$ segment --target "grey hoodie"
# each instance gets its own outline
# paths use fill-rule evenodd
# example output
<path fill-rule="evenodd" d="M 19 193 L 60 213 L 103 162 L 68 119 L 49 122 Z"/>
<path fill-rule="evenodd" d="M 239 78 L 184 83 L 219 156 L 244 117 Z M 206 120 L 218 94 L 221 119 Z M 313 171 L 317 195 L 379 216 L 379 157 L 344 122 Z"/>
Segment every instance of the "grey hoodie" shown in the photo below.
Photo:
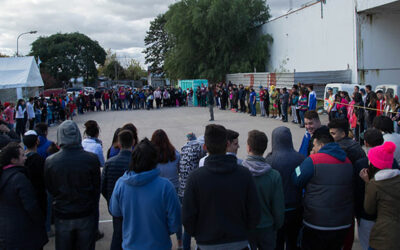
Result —
<path fill-rule="evenodd" d="M 243 166 L 249 169 L 253 176 L 260 176 L 272 169 L 270 165 L 266 162 L 265 158 L 261 156 L 253 156 L 249 155 L 242 163 Z"/>
<path fill-rule="evenodd" d="M 74 121 L 68 120 L 66 121 L 65 121 L 58 127 L 57 132 L 57 144 L 61 147 L 66 146 L 77 145 L 81 145 L 82 138 L 81 135 L 80 131 L 77 125 Z"/>

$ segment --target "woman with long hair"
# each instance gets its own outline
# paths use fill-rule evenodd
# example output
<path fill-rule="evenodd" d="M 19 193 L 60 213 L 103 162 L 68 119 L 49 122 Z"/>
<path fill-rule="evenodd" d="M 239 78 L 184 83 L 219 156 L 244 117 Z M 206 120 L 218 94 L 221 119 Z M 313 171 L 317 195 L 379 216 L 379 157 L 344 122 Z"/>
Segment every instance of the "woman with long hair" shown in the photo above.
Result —
<path fill-rule="evenodd" d="M 48 242 L 47 235 L 45 229 L 45 219 L 37 201 L 35 191 L 26 175 L 26 170 L 24 166 L 26 157 L 22 148 L 18 143 L 12 142 L 2 149 L 0 153 L 0 244 L 0 249 L 30 249 L 37 250 L 42 249 L 44 245 Z"/>
<path fill-rule="evenodd" d="M 108 159 L 116 155 L 120 152 L 120 148 L 118 144 L 118 133 L 123 130 L 129 130 L 133 135 L 133 146 L 132 148 L 133 150 L 138 143 L 138 137 L 137 128 L 131 123 L 127 123 L 119 130 L 115 132 L 113 140 L 113 144 L 110 148 L 107 153 L 107 159 Z"/>
<path fill-rule="evenodd" d="M 17 103 L 16 112 L 16 116 L 15 114 L 16 120 L 16 132 L 20 138 L 25 132 L 25 123 L 24 119 L 26 110 L 25 103 L 26 102 L 22 99 L 19 99 Z"/>
<path fill-rule="evenodd" d="M 180 154 L 170 142 L 168 137 L 164 130 L 159 129 L 154 132 L 152 136 L 151 141 L 155 146 L 157 150 L 158 156 L 157 163 L 157 167 L 160 171 L 160 176 L 168 179 L 172 183 L 175 188 L 176 192 L 178 192 L 179 186 L 179 180 L 178 173 L 180 157 Z M 182 247 L 182 228 L 177 233 L 178 247 Z"/>
<path fill-rule="evenodd" d="M 114 133 L 112 141 L 112 145 L 110 147 L 107 152 L 107 159 L 111 158 L 113 156 L 117 155 L 116 151 L 117 152 L 119 150 L 118 135 L 121 130 L 121 128 L 117 128 Z"/>

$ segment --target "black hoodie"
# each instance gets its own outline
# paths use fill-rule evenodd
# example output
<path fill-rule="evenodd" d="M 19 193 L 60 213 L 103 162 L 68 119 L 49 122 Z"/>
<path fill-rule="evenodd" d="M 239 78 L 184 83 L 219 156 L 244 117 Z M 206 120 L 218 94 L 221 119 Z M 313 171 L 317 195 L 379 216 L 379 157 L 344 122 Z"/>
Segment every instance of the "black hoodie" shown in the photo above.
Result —
<path fill-rule="evenodd" d="M 191 235 L 195 237 L 198 244 L 205 245 L 212 245 L 243 241 L 247 240 L 247 231 L 250 229 L 255 229 L 260 220 L 260 207 L 256 187 L 251 174 L 249 170 L 241 166 L 237 165 L 237 160 L 235 156 L 229 155 L 210 155 L 206 158 L 204 167 L 197 169 L 190 174 L 187 184 L 183 201 L 182 216 L 182 220 L 185 230 Z"/>
<path fill-rule="evenodd" d="M 305 157 L 301 154 L 294 150 L 293 146 L 292 137 L 290 130 L 286 127 L 281 126 L 273 130 L 272 135 L 272 152 L 268 155 L 266 159 L 268 164 L 270 164 L 272 168 L 277 170 L 281 175 L 282 179 L 285 202 L 285 209 L 297 208 L 301 206 L 301 189 L 295 186 L 291 179 L 292 174 L 299 165 L 304 161 Z"/>

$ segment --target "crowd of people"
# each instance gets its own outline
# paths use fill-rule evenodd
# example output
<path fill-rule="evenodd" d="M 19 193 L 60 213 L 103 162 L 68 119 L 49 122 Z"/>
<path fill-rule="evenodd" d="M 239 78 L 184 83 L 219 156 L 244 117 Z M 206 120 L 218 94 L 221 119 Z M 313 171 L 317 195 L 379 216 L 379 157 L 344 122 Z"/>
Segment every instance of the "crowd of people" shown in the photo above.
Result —
<path fill-rule="evenodd" d="M 373 99 L 375 95 L 367 85 L 366 103 L 381 105 L 377 109 L 359 102 L 359 92 L 356 88 L 349 103 L 344 92 L 343 99 L 329 102 L 329 123 L 325 125 L 321 123 L 311 87 L 308 94 L 304 88 L 294 86 L 290 92 L 274 88 L 270 91 L 261 88 L 259 98 L 263 105 L 276 93 L 277 103 L 273 115 L 279 116 L 278 107 L 281 111 L 282 121 L 287 121 L 291 110 L 293 119 L 299 114 L 301 125 L 306 129 L 300 148 L 294 150 L 291 130 L 283 125 L 272 131 L 270 151 L 266 156 L 269 139 L 264 131 L 252 130 L 248 132 L 246 144 L 247 155 L 243 160 L 238 157 L 239 133 L 216 124 L 207 125 L 203 136 L 197 136 L 193 132 L 186 135 L 187 142 L 179 148 L 172 145 L 166 132 L 161 129 L 155 130 L 150 139 L 139 139 L 137 128 L 131 122 L 116 129 L 110 146 L 104 157 L 99 124 L 93 120 L 85 121 L 83 136 L 74 120 L 63 121 L 57 128 L 57 142 L 47 140 L 48 123 L 34 120 L 28 113 L 27 125 L 23 112 L 34 113 L 35 99 L 31 98 L 24 108 L 24 102 L 17 103 L 16 125 L 8 123 L 9 119 L 0 119 L 0 249 L 42 249 L 54 235 L 56 250 L 95 249 L 95 241 L 105 236 L 99 229 L 99 211 L 100 195 L 104 197 L 114 225 L 110 249 L 172 249 L 171 235 L 176 234 L 178 249 L 190 250 L 193 236 L 198 249 L 227 249 L 231 250 L 252 249 L 352 249 L 356 227 L 362 249 L 395 250 L 400 248 L 397 236 L 400 229 L 400 134 L 395 131 L 397 111 L 382 102 L 393 103 L 393 99 Z M 243 87 L 208 86 L 203 105 L 218 105 L 225 110 L 231 98 L 225 99 L 225 90 L 232 90 L 231 111 L 255 111 L 256 95 L 254 89 L 248 88 L 249 103 L 242 105 L 239 95 L 236 103 L 234 91 L 240 92 Z M 366 121 L 357 119 L 363 114 L 370 119 L 370 111 L 377 112 L 372 120 L 359 135 L 351 123 L 356 119 L 356 128 Z M 291 105 L 297 88 L 301 88 L 298 102 L 304 109 Z M 261 114 L 271 111 L 268 105 Z"/>
<path fill-rule="evenodd" d="M 64 121 L 69 119 L 73 120 L 74 116 L 88 112 L 107 111 L 151 109 L 165 107 L 170 107 L 193 106 L 193 89 L 182 90 L 181 88 L 170 87 L 166 88 L 147 89 L 139 88 L 135 89 L 122 87 L 118 89 L 97 90 L 93 93 L 84 92 L 67 94 L 54 95 L 52 94 L 48 97 L 40 96 L 34 97 L 30 97 L 27 102 L 23 99 L 18 100 L 16 104 L 11 102 L 0 103 L 0 119 L 8 123 L 10 129 L 15 128 L 16 133 L 21 137 L 27 129 L 33 129 L 34 125 L 40 123 L 45 123 L 49 126 L 57 125 Z"/>

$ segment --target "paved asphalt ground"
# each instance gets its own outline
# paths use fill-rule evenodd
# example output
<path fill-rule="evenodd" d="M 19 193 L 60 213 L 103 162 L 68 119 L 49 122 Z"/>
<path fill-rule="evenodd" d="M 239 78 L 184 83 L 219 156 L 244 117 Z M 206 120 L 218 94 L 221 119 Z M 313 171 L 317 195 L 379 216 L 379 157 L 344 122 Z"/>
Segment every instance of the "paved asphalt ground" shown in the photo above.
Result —
<path fill-rule="evenodd" d="M 103 143 L 104 156 L 111 144 L 112 138 L 115 130 L 127 123 L 131 122 L 137 127 L 138 131 L 139 140 L 145 137 L 151 138 L 152 133 L 157 129 L 162 129 L 166 131 L 172 144 L 179 150 L 186 143 L 186 134 L 193 131 L 197 136 L 204 135 L 205 125 L 210 124 L 209 117 L 208 108 L 188 107 L 180 108 L 168 108 L 156 110 L 93 112 L 88 113 L 74 117 L 83 135 L 84 128 L 83 124 L 89 120 L 96 120 L 99 124 L 101 130 L 100 137 Z M 270 142 L 273 129 L 280 126 L 288 126 L 291 130 L 295 149 L 299 149 L 305 130 L 300 128 L 295 124 L 282 122 L 271 118 L 255 117 L 250 117 L 249 114 L 238 113 L 234 113 L 230 111 L 222 111 L 214 108 L 215 120 L 213 123 L 222 125 L 228 128 L 236 131 L 240 133 L 239 142 L 240 146 L 238 154 L 238 157 L 245 158 L 246 154 L 246 143 L 248 131 L 255 129 L 264 131 L 267 135 Z M 112 235 L 112 226 L 111 217 L 108 212 L 106 203 L 103 196 L 100 201 L 100 230 L 104 232 L 105 236 L 96 243 L 96 249 L 102 250 L 109 249 Z M 56 141 L 56 127 L 49 128 L 49 139 Z M 54 249 L 54 236 L 46 246 L 45 250 Z M 176 249 L 176 237 L 172 235 L 173 249 Z M 323 124 L 327 124 L 327 116 L 320 116 Z M 356 240 L 353 249 L 361 249 L 357 239 Z M 269 141 L 267 152 L 271 152 L 271 145 Z M 195 245 L 194 239 L 192 240 L 192 249 Z"/>

